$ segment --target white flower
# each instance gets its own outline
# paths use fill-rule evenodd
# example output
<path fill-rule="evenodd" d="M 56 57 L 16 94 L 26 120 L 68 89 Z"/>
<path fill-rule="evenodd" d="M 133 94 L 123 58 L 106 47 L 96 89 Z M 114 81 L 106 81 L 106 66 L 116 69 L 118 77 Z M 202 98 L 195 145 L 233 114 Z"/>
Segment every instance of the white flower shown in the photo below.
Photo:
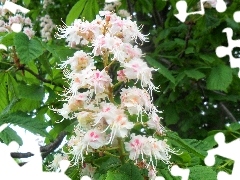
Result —
<path fill-rule="evenodd" d="M 71 57 L 61 65 L 61 68 L 67 67 L 65 66 L 69 64 L 71 66 L 71 70 L 74 72 L 78 72 L 83 69 L 90 65 L 91 64 L 93 65 L 94 64 L 94 60 L 86 53 L 84 51 L 80 50 L 80 51 L 75 52 L 73 57 Z"/>
<path fill-rule="evenodd" d="M 152 114 L 150 116 L 148 121 L 147 122 L 148 127 L 157 131 L 157 133 L 162 134 L 163 134 L 163 133 L 165 130 L 163 126 L 162 127 L 160 120 L 161 122 L 162 117 L 160 117 L 155 113 L 157 112 L 152 112 Z"/>
<path fill-rule="evenodd" d="M 141 81 L 142 88 L 143 87 L 148 87 L 148 89 L 153 90 L 151 89 L 156 89 L 156 88 L 151 81 L 152 77 L 152 71 L 153 71 L 157 70 L 153 68 L 149 68 L 146 62 L 145 63 L 142 59 L 136 58 L 135 58 L 130 61 L 126 63 L 123 65 L 125 69 L 123 69 L 124 73 L 128 79 L 136 79 Z"/>
<path fill-rule="evenodd" d="M 67 160 L 68 159 L 68 155 L 64 154 L 62 154 L 58 153 L 54 155 L 54 159 L 48 166 L 48 168 L 52 171 L 56 171 L 59 167 L 59 162 L 63 160 Z"/>
<path fill-rule="evenodd" d="M 147 145 L 147 138 L 145 136 L 141 136 L 139 135 L 135 136 L 135 134 L 131 134 L 131 140 L 128 142 L 124 142 L 125 146 L 125 149 L 130 152 L 129 157 L 132 160 L 137 160 L 141 154 L 141 158 L 144 159 L 144 155 L 146 151 L 149 151 Z"/>
<path fill-rule="evenodd" d="M 150 96 L 146 90 L 137 88 L 136 87 L 132 87 L 127 89 L 123 88 L 120 96 L 121 102 L 122 107 L 126 107 L 130 114 L 142 115 L 142 112 L 151 110 L 151 109 L 153 105 L 151 101 Z"/>

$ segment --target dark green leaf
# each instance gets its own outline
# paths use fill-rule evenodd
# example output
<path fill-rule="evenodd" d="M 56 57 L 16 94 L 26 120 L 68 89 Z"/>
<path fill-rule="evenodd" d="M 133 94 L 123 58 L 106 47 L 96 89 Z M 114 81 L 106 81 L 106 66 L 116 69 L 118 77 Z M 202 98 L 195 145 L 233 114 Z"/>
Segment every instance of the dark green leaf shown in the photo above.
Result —
<path fill-rule="evenodd" d="M 8 127 L 4 129 L 0 134 L 0 139 L 2 139 L 4 143 L 8 144 L 13 141 L 15 141 L 21 146 L 23 144 L 22 140 L 18 135 L 12 128 Z"/>
<path fill-rule="evenodd" d="M 42 101 L 44 97 L 45 94 L 44 89 L 43 87 L 35 85 L 26 85 L 20 84 L 18 88 L 20 89 L 19 93 L 19 97 L 22 98 L 38 101 Z"/>
<path fill-rule="evenodd" d="M 205 76 L 206 75 L 201 72 L 195 69 L 191 69 L 193 70 L 186 70 L 184 71 L 187 76 L 194 79 L 198 80 L 204 78 Z"/>
<path fill-rule="evenodd" d="M 232 81 L 232 70 L 229 66 L 223 65 L 222 66 L 221 64 L 217 66 L 212 68 L 211 72 L 207 80 L 207 88 L 210 90 L 219 90 L 227 92 L 227 89 L 230 84 Z"/>
<path fill-rule="evenodd" d="M 42 45 L 40 41 L 36 39 L 33 39 L 29 40 L 28 36 L 23 33 L 17 33 L 14 38 L 14 43 L 16 47 L 16 50 L 21 62 L 23 63 L 27 63 L 32 60 L 36 59 L 38 57 L 43 53 L 43 49 Z"/>
<path fill-rule="evenodd" d="M 119 159 L 114 157 L 110 157 L 109 159 L 102 163 L 99 169 L 99 172 L 102 174 L 106 173 L 108 170 L 113 169 L 119 166 L 120 166 L 121 163 Z"/>
<path fill-rule="evenodd" d="M 140 172 L 139 168 L 133 164 L 131 163 L 127 163 L 121 166 L 121 167 L 117 169 L 118 173 L 119 171 L 120 173 L 125 175 L 129 177 L 128 178 L 129 180 L 132 179 L 144 180 L 144 179 Z"/>
<path fill-rule="evenodd" d="M 204 166 L 198 165 L 197 166 L 191 167 L 189 168 L 191 173 L 190 174 L 189 179 L 194 180 L 213 180 L 217 179 L 217 173 L 214 171 L 213 171 L 211 167 Z"/>
<path fill-rule="evenodd" d="M 149 64 L 153 67 L 158 69 L 158 72 L 168 79 L 169 80 L 174 84 L 175 83 L 175 79 L 169 70 L 161 64 L 154 59 L 149 56 L 146 56 L 146 59 Z"/>
<path fill-rule="evenodd" d="M 48 127 L 47 123 L 44 122 L 36 118 L 33 118 L 33 117 L 22 112 L 15 112 L 17 113 L 12 113 L 5 116 L 0 119 L 1 124 L 5 123 L 9 123 L 15 125 L 17 125 L 35 134 L 38 134 L 44 136 L 48 136 L 48 132 L 47 134 L 46 129 Z"/>

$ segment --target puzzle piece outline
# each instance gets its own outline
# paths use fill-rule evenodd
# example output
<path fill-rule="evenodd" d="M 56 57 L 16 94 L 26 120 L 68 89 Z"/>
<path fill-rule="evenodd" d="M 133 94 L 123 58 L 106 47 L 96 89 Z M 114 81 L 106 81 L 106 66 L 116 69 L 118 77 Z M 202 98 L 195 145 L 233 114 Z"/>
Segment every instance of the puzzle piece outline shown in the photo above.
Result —
<path fill-rule="evenodd" d="M 205 157 L 204 161 L 207 166 L 213 166 L 215 163 L 215 157 L 216 155 L 230 159 L 234 161 L 232 172 L 233 173 L 229 174 L 223 171 L 218 172 L 217 176 L 217 180 L 238 180 L 240 176 L 240 152 L 239 154 L 240 146 L 240 138 L 234 140 L 228 143 L 225 142 L 225 136 L 221 131 L 214 136 L 215 141 L 218 143 L 218 147 L 211 149 L 207 151 L 208 155 Z"/>
<path fill-rule="evenodd" d="M 188 6 L 186 1 L 182 0 L 181 0 L 176 3 L 176 9 L 178 10 L 178 14 L 174 14 L 174 16 L 182 22 L 185 22 L 186 18 L 190 15 L 197 14 L 204 15 L 205 13 L 204 2 L 206 2 L 209 0 L 200 0 L 200 9 L 199 11 L 191 12 L 187 13 L 187 10 Z M 227 7 L 225 2 L 223 1 L 225 0 L 215 0 L 217 1 L 216 6 L 217 7 L 215 7 L 218 12 L 221 13 L 225 11 L 226 11 Z"/>

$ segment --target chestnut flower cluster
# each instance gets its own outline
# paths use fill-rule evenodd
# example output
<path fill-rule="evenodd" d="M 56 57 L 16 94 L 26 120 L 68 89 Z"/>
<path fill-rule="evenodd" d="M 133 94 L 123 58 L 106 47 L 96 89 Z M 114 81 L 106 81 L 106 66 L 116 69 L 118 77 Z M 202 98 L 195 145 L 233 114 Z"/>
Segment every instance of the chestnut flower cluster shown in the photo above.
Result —
<path fill-rule="evenodd" d="M 26 34 L 29 38 L 30 39 L 34 36 L 35 32 L 34 33 L 32 22 L 30 18 L 25 16 L 23 13 L 17 11 L 17 13 L 16 14 L 12 14 L 9 10 L 4 8 L 4 6 L 0 6 L 0 32 L 8 32 L 10 31 L 19 32 L 21 31 Z"/>
<path fill-rule="evenodd" d="M 165 132 L 164 128 L 161 124 L 161 117 L 157 114 L 161 113 L 153 104 L 151 95 L 153 90 L 157 90 L 152 81 L 152 72 L 157 70 L 148 66 L 146 62 L 142 59 L 143 54 L 137 45 L 133 45 L 134 43 L 147 41 L 147 37 L 140 32 L 141 28 L 137 26 L 136 22 L 132 21 L 130 17 L 122 18 L 109 11 L 101 11 L 92 22 L 85 20 L 78 19 L 73 22 L 71 26 L 61 27 L 58 28 L 58 38 L 65 38 L 70 47 L 81 48 L 60 65 L 69 84 L 69 88 L 65 90 L 63 95 L 65 102 L 62 109 L 55 110 L 66 119 L 77 119 L 79 125 L 75 126 L 74 133 L 68 143 L 69 151 L 74 157 L 74 162 L 84 161 L 84 156 L 94 151 L 103 147 L 106 152 L 106 147 L 122 144 L 124 149 L 128 152 L 130 160 L 147 162 L 146 167 L 150 167 L 151 173 L 156 171 L 152 169 L 155 165 L 154 161 L 161 160 L 166 163 L 170 163 L 170 153 L 175 153 L 167 144 L 165 140 L 160 140 L 153 135 L 161 135 Z M 143 125 L 142 130 L 149 128 L 155 130 L 155 134 L 148 137 L 131 133 L 131 130 L 137 125 Z M 119 69 L 115 72 L 111 69 L 114 66 Z M 119 93 L 120 100 L 115 97 L 115 93 Z M 127 86 L 131 81 L 135 84 L 132 86 Z M 98 69 L 99 64 L 103 64 L 102 69 Z M 124 88 L 120 85 L 126 84 Z"/>
<path fill-rule="evenodd" d="M 46 15 L 40 18 L 40 23 L 41 31 L 40 29 L 41 36 L 43 40 L 44 41 L 48 41 L 52 39 L 52 33 L 53 31 L 56 27 L 51 18 L 49 15 Z"/>

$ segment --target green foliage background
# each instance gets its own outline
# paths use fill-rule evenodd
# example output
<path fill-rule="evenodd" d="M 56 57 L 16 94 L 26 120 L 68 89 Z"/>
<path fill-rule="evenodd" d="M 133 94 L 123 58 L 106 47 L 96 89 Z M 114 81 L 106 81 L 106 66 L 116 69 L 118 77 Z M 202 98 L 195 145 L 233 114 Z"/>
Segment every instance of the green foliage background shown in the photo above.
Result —
<path fill-rule="evenodd" d="M 227 10 L 223 13 L 219 13 L 213 8 L 205 8 L 205 15 L 192 15 L 188 17 L 185 23 L 181 23 L 174 16 L 177 12 L 175 5 L 178 0 L 123 0 L 120 8 L 128 10 L 139 25 L 144 25 L 142 30 L 144 34 L 149 34 L 149 42 L 143 44 L 142 49 L 148 64 L 159 70 L 154 73 L 154 84 L 160 87 L 161 92 L 154 92 L 154 103 L 163 113 L 163 123 L 169 130 L 167 134 L 168 143 L 183 154 L 172 156 L 172 162 L 177 164 L 181 167 L 188 167 L 191 171 L 190 180 L 210 179 L 215 180 L 217 172 L 222 171 L 231 172 L 233 161 L 218 157 L 214 167 L 206 167 L 203 161 L 207 151 L 217 145 L 212 137 L 219 131 L 224 132 L 227 142 L 239 138 L 240 130 L 239 120 L 240 116 L 239 102 L 240 98 L 240 80 L 238 76 L 238 69 L 231 69 L 228 56 L 220 59 L 215 55 L 215 50 L 219 45 L 228 46 L 226 34 L 221 31 L 228 26 L 234 30 L 234 39 L 240 39 L 240 25 L 233 20 L 233 13 L 240 9 L 240 2 L 232 0 L 228 1 Z M 40 0 L 19 0 L 18 4 L 22 5 L 31 10 L 28 14 L 34 23 L 34 27 L 36 31 L 36 37 L 30 40 L 24 33 L 0 33 L 0 43 L 9 46 L 14 46 L 19 58 L 19 63 L 16 63 L 15 54 L 0 51 L 0 124 L 9 123 L 22 127 L 34 133 L 46 137 L 45 142 L 48 143 L 53 141 L 61 131 L 67 131 L 70 138 L 75 120 L 67 120 L 61 121 L 62 117 L 52 111 L 51 108 L 61 108 L 63 103 L 60 95 L 67 84 L 63 79 L 63 74 L 57 64 L 65 60 L 75 52 L 76 50 L 67 48 L 63 40 L 55 39 L 46 43 L 41 41 L 38 17 L 49 14 L 56 25 L 71 24 L 75 18 L 84 18 L 88 20 L 93 20 L 98 12 L 104 5 L 104 0 L 54 0 L 55 5 L 50 5 L 43 11 Z M 87 160 L 98 167 L 95 178 L 104 180 L 133 179 L 147 179 L 147 173 L 132 163 L 121 164 L 118 158 L 107 156 L 90 157 Z M 9 127 L 0 134 L 1 141 L 8 144 L 11 140 L 15 140 L 22 145 L 22 140 L 13 129 Z M 181 178 L 171 176 L 166 165 L 161 163 L 157 166 L 158 174 L 168 180 Z M 79 178 L 79 167 L 71 167 L 68 171 L 68 175 L 74 180 Z M 198 0 L 187 0 L 189 11 L 196 11 Z M 46 158 L 45 165 L 52 159 L 52 154 Z M 235 48 L 232 53 L 239 53 L 239 49 Z M 51 127 L 50 132 L 45 131 L 47 127 Z"/>

